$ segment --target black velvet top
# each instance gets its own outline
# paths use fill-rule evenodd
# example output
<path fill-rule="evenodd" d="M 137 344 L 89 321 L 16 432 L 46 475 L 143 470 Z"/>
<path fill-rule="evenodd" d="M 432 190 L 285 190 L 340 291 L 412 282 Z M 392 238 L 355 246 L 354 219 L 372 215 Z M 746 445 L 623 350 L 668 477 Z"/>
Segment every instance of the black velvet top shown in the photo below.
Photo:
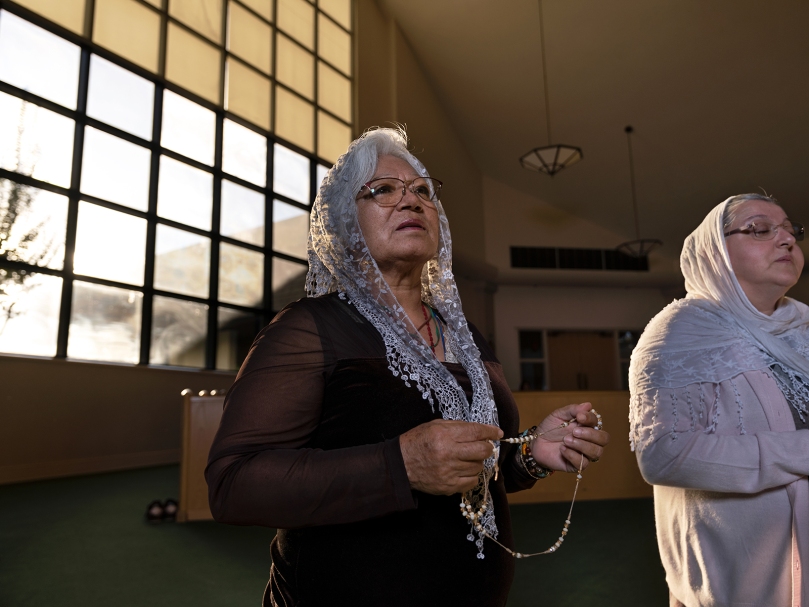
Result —
<path fill-rule="evenodd" d="M 335 295 L 300 300 L 284 309 L 257 337 L 227 397 L 220 427 L 213 444 L 206 473 L 211 508 L 216 520 L 229 523 L 264 525 L 280 529 L 271 546 L 273 563 L 264 605 L 302 606 L 338 605 L 373 606 L 453 605 L 504 606 L 513 575 L 513 558 L 490 541 L 485 542 L 485 558 L 479 560 L 474 542 L 466 540 L 471 528 L 460 512 L 461 495 L 435 496 L 410 489 L 397 437 L 412 428 L 440 417 L 415 387 L 409 388 L 389 371 L 382 336 L 355 308 Z M 506 492 L 531 487 L 534 481 L 519 467 L 513 445 L 501 444 L 501 475 L 490 485 L 500 540 L 511 547 L 512 539 Z M 484 339 L 472 329 L 490 378 L 501 426 L 506 436 L 516 436 L 519 427 L 518 412 L 500 366 Z M 446 364 L 471 400 L 471 384 L 461 364 Z"/>

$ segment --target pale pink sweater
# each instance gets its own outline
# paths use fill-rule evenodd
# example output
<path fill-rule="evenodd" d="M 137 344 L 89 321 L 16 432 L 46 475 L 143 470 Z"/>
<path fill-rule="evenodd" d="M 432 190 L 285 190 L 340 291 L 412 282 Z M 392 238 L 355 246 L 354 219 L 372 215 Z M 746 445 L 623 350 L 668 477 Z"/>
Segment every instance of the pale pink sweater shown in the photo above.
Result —
<path fill-rule="evenodd" d="M 642 476 L 654 486 L 656 522 L 659 547 L 673 604 L 691 607 L 766 607 L 809 606 L 807 597 L 809 582 L 802 573 L 803 563 L 809 562 L 809 431 L 796 431 L 790 407 L 773 379 L 764 371 L 750 371 L 718 384 L 695 384 L 682 388 L 650 391 L 633 400 L 631 417 L 635 422 L 636 453 Z"/>

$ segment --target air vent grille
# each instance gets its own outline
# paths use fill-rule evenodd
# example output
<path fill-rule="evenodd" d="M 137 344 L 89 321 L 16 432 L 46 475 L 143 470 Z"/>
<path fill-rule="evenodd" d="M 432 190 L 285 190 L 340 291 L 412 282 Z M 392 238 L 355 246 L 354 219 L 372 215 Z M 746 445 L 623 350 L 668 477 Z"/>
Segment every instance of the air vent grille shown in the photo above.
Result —
<path fill-rule="evenodd" d="M 543 247 L 511 247 L 511 267 L 518 268 L 603 270 L 626 271 L 649 271 L 648 256 L 637 258 L 629 256 L 612 249 L 587 249 Z"/>

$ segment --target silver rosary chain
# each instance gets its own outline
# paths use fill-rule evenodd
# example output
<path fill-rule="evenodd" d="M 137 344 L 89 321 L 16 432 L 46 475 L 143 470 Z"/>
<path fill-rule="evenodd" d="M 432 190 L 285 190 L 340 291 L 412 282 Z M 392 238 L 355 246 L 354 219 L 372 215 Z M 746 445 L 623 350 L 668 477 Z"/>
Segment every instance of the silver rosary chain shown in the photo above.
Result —
<path fill-rule="evenodd" d="M 568 514 L 565 520 L 561 534 L 555 543 L 549 548 L 541 552 L 531 553 L 522 553 L 514 551 L 503 544 L 490 534 L 480 522 L 487 509 L 487 503 L 489 499 L 489 484 L 482 480 L 484 487 L 484 497 L 479 508 L 475 512 L 465 493 L 460 506 L 461 513 L 479 534 L 488 538 L 517 559 L 527 558 L 556 552 L 560 548 L 568 533 L 572 518 L 572 513 L 581 480 L 585 457 L 582 453 L 581 461 L 577 470 L 576 482 Z M 546 434 L 546 431 L 517 437 L 500 439 L 500 441 L 490 441 L 495 447 L 495 463 L 499 458 L 499 446 L 494 442 L 503 442 L 520 445 L 534 440 Z M 591 409 L 592 413 L 596 415 L 597 421 L 595 429 L 600 431 L 603 427 L 602 417 L 595 409 Z M 564 422 L 559 426 L 547 432 L 567 428 L 571 422 Z M 496 462 L 494 479 L 496 480 L 499 471 L 499 467 Z"/>

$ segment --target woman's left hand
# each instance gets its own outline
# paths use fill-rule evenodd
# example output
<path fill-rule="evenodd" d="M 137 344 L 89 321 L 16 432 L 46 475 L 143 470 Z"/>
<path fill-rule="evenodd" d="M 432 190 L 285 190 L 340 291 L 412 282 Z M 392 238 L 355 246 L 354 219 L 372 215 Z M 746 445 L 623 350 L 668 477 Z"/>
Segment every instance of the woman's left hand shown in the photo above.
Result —
<path fill-rule="evenodd" d="M 592 462 L 596 462 L 602 457 L 605 447 L 609 441 L 609 433 L 595 429 L 598 420 L 590 403 L 580 403 L 566 406 L 556 410 L 543 420 L 537 429 L 544 434 L 531 443 L 531 454 L 538 464 L 544 468 L 571 472 L 586 468 Z M 565 422 L 569 424 L 563 428 L 559 427 Z"/>

